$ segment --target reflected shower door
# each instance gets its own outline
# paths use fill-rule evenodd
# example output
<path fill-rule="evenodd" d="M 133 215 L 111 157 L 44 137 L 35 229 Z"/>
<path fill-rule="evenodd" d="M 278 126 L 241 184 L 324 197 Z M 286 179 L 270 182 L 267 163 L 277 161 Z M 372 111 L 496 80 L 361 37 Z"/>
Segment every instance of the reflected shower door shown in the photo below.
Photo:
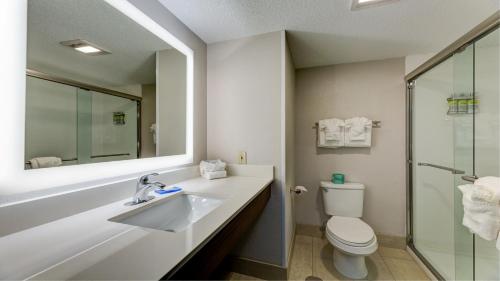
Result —
<path fill-rule="evenodd" d="M 80 164 L 132 159 L 138 158 L 139 144 L 138 138 L 139 128 L 138 115 L 139 105 L 137 101 L 98 92 L 78 89 L 78 96 L 77 100 L 78 108 L 77 114 L 78 124 L 78 136 L 77 140 L 78 144 L 78 159 Z"/>

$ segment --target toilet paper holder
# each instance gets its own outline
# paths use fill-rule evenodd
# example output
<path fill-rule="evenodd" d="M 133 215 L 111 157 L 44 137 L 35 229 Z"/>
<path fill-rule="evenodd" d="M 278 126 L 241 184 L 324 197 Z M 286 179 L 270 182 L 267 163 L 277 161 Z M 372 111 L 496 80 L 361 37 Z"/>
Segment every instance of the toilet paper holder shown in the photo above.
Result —
<path fill-rule="evenodd" d="M 290 192 L 292 192 L 298 195 L 302 194 L 303 193 L 308 192 L 307 188 L 306 188 L 303 186 L 297 186 L 293 188 L 290 188 Z"/>

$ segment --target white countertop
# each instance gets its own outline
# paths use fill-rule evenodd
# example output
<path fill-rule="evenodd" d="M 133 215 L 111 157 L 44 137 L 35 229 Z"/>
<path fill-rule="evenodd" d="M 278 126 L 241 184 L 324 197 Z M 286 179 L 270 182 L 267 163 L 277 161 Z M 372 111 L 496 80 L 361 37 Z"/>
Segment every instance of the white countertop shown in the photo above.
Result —
<path fill-rule="evenodd" d="M 196 178 L 174 184 L 183 188 L 183 192 L 200 194 L 223 199 L 223 204 L 184 231 L 175 233 L 139 227 L 108 221 L 108 219 L 142 206 L 124 206 L 130 199 L 120 201 L 9 235 L 0 238 L 0 279 L 112 279 L 116 280 L 133 279 L 159 279 L 167 273 L 237 213 L 267 186 L 272 182 L 273 176 L 257 177 L 247 176 L 231 176 L 227 178 L 210 181 L 202 178 Z M 154 193 L 157 201 L 174 194 L 160 195 Z"/>

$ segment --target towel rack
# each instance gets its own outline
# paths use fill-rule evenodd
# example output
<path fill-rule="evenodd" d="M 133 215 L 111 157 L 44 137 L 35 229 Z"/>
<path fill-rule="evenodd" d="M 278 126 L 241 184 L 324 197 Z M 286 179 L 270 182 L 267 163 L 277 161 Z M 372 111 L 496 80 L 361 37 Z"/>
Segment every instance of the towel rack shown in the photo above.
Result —
<path fill-rule="evenodd" d="M 130 153 L 119 153 L 115 154 L 109 154 L 97 155 L 93 155 L 89 158 L 101 158 L 108 157 L 125 156 L 130 156 Z"/>
<path fill-rule="evenodd" d="M 465 171 L 460 170 L 448 167 L 437 165 L 429 163 L 424 163 L 420 162 L 419 161 L 418 166 L 425 166 L 434 168 L 448 171 L 452 173 L 453 174 L 465 174 Z"/>
<path fill-rule="evenodd" d="M 372 122 L 372 128 L 381 128 L 381 121 L 375 120 L 373 121 Z M 311 128 L 316 129 L 318 129 L 319 125 L 319 124 L 317 121 L 314 126 Z"/>

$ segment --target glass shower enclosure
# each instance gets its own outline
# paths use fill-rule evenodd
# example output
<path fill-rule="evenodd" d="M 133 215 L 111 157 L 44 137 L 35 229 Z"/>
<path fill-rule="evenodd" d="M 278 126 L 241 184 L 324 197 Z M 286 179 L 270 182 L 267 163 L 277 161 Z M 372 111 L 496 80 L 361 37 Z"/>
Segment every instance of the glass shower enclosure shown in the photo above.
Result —
<path fill-rule="evenodd" d="M 487 241 L 471 233 L 462 224 L 463 210 L 462 195 L 457 186 L 472 182 L 476 177 L 491 176 L 500 176 L 500 97 L 500 34 L 498 24 L 490 26 L 432 66 L 408 80 L 408 129 L 409 221 L 408 244 L 419 258 L 429 267 L 438 278 L 445 280 L 500 280 L 500 251 L 495 247 L 496 241 Z"/>
<path fill-rule="evenodd" d="M 70 165 L 101 162 L 140 158 L 140 99 L 135 97 L 129 98 L 93 90 L 69 83 L 64 80 L 58 81 L 36 72 L 30 72 L 27 76 L 26 88 L 25 169 L 31 169 L 30 159 L 51 156 L 61 158 L 64 165 Z"/>

